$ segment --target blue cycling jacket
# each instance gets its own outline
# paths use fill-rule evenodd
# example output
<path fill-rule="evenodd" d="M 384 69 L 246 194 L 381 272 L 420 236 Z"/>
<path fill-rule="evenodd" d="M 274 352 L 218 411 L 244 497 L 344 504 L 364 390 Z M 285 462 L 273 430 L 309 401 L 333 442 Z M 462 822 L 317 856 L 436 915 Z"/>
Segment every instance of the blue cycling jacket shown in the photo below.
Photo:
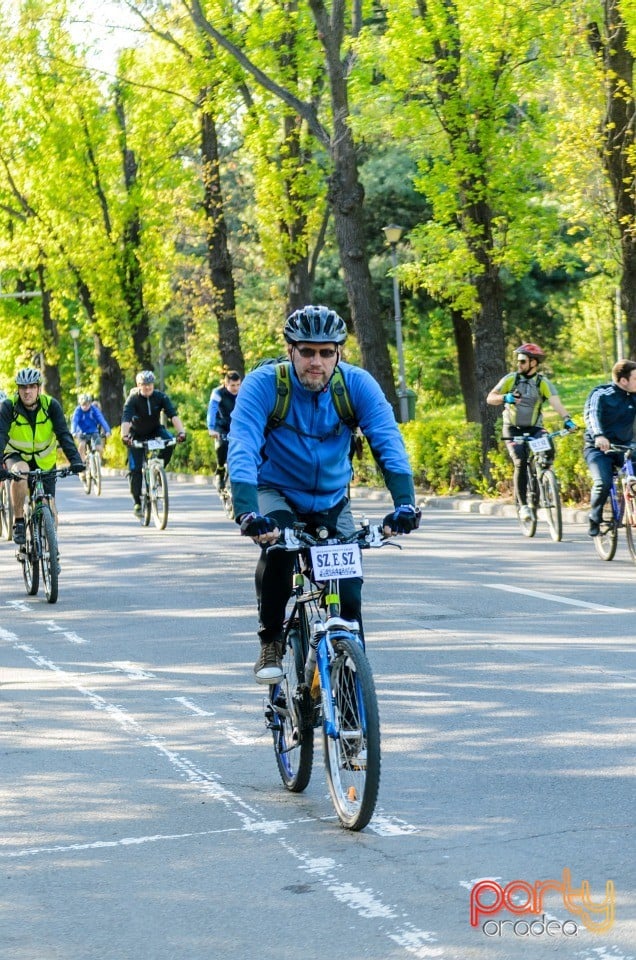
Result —
<path fill-rule="evenodd" d="M 80 405 L 76 407 L 73 413 L 71 423 L 71 431 L 73 435 L 82 434 L 91 434 L 99 432 L 100 428 L 107 434 L 111 433 L 110 427 L 100 409 L 92 403 L 88 411 L 84 411 Z"/>
<path fill-rule="evenodd" d="M 280 492 L 299 513 L 312 513 L 329 509 L 339 503 L 345 495 L 353 472 L 349 455 L 352 431 L 342 423 L 334 406 L 328 386 L 320 392 L 309 391 L 300 384 L 292 365 L 290 405 L 284 424 L 267 431 L 267 420 L 275 408 L 276 376 L 275 364 L 261 366 L 247 375 L 242 384 L 231 418 L 228 464 L 237 519 L 247 512 L 258 512 L 257 487 L 270 487 Z M 366 370 L 341 362 L 341 368 L 358 424 L 368 441 L 381 470 L 395 505 L 414 503 L 415 495 L 412 474 L 403 441 L 391 408 L 378 384 Z"/>

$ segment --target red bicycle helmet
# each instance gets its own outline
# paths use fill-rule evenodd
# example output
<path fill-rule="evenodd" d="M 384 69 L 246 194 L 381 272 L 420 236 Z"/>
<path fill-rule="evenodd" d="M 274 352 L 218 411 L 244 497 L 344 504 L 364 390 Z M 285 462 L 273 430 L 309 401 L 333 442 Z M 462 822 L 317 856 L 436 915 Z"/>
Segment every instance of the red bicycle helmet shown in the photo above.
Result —
<path fill-rule="evenodd" d="M 523 354 L 529 357 L 536 359 L 537 361 L 545 359 L 545 354 L 541 348 L 537 344 L 531 343 L 524 343 L 515 350 L 515 354 Z"/>

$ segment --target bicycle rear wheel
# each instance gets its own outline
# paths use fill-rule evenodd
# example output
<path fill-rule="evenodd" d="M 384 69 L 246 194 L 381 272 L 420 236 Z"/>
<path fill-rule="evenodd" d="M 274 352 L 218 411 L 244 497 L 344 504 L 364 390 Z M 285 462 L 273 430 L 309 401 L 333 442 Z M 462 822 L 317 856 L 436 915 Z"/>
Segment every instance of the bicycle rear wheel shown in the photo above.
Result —
<path fill-rule="evenodd" d="M 40 522 L 41 569 L 47 602 L 51 604 L 56 603 L 58 596 L 59 565 L 58 558 L 58 544 L 54 520 L 49 507 L 43 507 Z"/>
<path fill-rule="evenodd" d="M 541 486 L 543 503 L 550 532 L 551 539 L 555 542 L 560 542 L 562 538 L 562 511 L 558 481 L 554 473 L 550 468 L 543 472 L 540 482 Z"/>
<path fill-rule="evenodd" d="M 335 655 L 330 665 L 331 693 L 334 702 L 338 735 L 337 739 L 328 736 L 323 728 L 323 741 L 327 781 L 336 812 L 343 826 L 351 830 L 359 831 L 367 825 L 374 811 L 379 788 L 381 765 L 379 715 L 374 683 L 370 665 L 362 649 L 353 637 L 344 637 L 333 641 Z"/>
<path fill-rule="evenodd" d="M 34 596 L 38 593 L 39 585 L 39 563 L 35 538 L 32 517 L 25 518 L 26 536 L 26 543 L 19 550 L 18 558 L 22 564 L 23 574 L 27 595 Z"/>
<path fill-rule="evenodd" d="M 304 675 L 304 661 L 303 646 L 299 630 L 293 625 L 287 634 L 283 665 L 284 677 L 280 683 L 270 687 L 271 723 L 277 764 L 283 784 L 290 792 L 299 793 L 307 787 L 311 777 L 314 749 L 314 732 L 312 720 L 313 709 L 309 689 L 303 685 Z"/>
<path fill-rule="evenodd" d="M 150 493 L 154 523 L 157 529 L 165 529 L 168 517 L 169 504 L 167 478 L 163 467 L 155 463 L 150 466 Z"/>
<path fill-rule="evenodd" d="M 90 466 L 93 485 L 93 491 L 96 496 L 101 496 L 102 484 L 101 457 L 99 451 L 94 451 L 91 460 Z"/>
<path fill-rule="evenodd" d="M 599 535 L 593 538 L 594 546 L 599 557 L 605 561 L 611 561 L 615 556 L 617 547 L 619 523 L 615 516 L 611 498 L 608 498 L 603 510 L 603 517 L 600 524 L 600 531 Z"/>

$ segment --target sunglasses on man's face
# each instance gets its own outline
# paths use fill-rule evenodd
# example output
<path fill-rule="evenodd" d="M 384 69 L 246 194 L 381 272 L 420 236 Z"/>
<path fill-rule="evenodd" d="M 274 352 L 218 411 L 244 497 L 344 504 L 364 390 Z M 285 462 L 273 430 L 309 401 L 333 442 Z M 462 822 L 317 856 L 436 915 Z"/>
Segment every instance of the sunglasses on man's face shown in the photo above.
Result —
<path fill-rule="evenodd" d="M 296 348 L 301 358 L 306 360 L 311 359 L 316 355 L 323 359 L 331 359 L 337 354 L 337 349 L 333 348 L 323 348 L 319 349 L 303 348 Z"/>

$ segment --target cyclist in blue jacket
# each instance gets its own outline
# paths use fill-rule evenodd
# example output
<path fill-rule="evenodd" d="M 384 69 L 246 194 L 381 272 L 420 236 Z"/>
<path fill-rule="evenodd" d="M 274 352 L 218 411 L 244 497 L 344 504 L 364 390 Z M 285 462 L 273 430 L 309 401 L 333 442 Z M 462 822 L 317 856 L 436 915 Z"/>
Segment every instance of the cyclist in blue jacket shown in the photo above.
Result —
<path fill-rule="evenodd" d="M 223 384 L 212 389 L 207 412 L 207 426 L 209 435 L 214 439 L 217 462 L 214 481 L 217 490 L 221 490 L 226 486 L 227 478 L 227 471 L 226 467 L 228 451 L 228 438 L 231 416 L 242 379 L 240 373 L 234 370 L 225 373 Z"/>
<path fill-rule="evenodd" d="M 107 437 L 111 437 L 111 429 L 99 407 L 94 403 L 91 394 L 83 393 L 78 396 L 78 405 L 73 412 L 71 420 L 71 432 L 78 442 L 78 448 L 83 461 L 85 462 L 87 441 L 85 437 L 95 436 L 94 447 L 101 453 L 103 447 L 102 432 Z"/>
<path fill-rule="evenodd" d="M 584 442 L 584 455 L 593 480 L 588 532 L 592 538 L 599 535 L 604 506 L 611 487 L 614 467 L 621 464 L 624 455 L 610 451 L 611 444 L 628 445 L 633 441 L 634 424 L 636 417 L 636 362 L 629 360 L 619 360 L 612 369 L 612 382 L 600 385 L 592 389 L 586 400 L 584 410 L 585 427 Z"/>
<path fill-rule="evenodd" d="M 348 335 L 344 321 L 328 307 L 309 305 L 291 314 L 283 328 L 290 362 L 290 404 L 284 422 L 272 429 L 268 422 L 276 403 L 277 378 L 275 365 L 262 365 L 245 377 L 232 414 L 228 463 L 236 518 L 243 534 L 262 547 L 255 572 L 261 651 L 254 668 L 257 683 L 272 684 L 282 679 L 282 634 L 286 605 L 291 593 L 292 554 L 280 550 L 267 553 L 266 548 L 278 538 L 280 530 L 298 520 L 313 528 L 324 525 L 332 535 L 354 533 L 355 525 L 347 495 L 352 469 L 349 455 L 353 428 L 341 422 L 328 385 L 338 364 L 359 426 L 366 436 L 393 499 L 394 510 L 384 518 L 385 533 L 408 533 L 419 526 L 420 512 L 416 507 L 413 477 L 402 438 L 390 406 L 376 381 L 367 371 L 341 361 L 341 349 Z M 341 581 L 342 616 L 361 622 L 361 577 Z"/>

